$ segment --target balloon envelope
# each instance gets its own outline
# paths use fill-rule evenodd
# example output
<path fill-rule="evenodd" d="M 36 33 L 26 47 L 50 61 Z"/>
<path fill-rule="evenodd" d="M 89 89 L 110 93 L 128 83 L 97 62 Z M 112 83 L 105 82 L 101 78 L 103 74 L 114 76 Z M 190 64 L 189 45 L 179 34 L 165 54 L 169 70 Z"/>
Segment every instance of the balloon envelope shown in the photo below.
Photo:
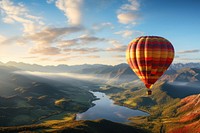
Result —
<path fill-rule="evenodd" d="M 135 39 L 129 43 L 126 53 L 126 59 L 128 63 L 131 68 L 136 74 L 144 83 L 147 88 L 151 88 L 154 83 L 159 79 L 168 68 L 172 62 L 174 57 L 174 49 L 172 45 L 169 41 L 162 37 L 156 36 L 142 36 Z"/>

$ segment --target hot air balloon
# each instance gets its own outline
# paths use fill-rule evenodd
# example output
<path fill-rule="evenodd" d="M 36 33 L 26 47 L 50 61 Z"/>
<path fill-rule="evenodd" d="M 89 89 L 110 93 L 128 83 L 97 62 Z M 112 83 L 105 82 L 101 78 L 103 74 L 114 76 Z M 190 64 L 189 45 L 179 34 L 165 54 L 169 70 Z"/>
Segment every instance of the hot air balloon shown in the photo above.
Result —
<path fill-rule="evenodd" d="M 148 89 L 147 94 L 151 95 L 152 92 L 151 89 L 153 85 L 163 74 L 168 68 L 172 62 L 174 57 L 174 49 L 172 44 L 166 39 L 162 37 L 156 36 L 142 36 L 137 38 L 130 42 L 126 51 L 126 59 L 128 63 L 131 68 L 136 74 L 144 83 L 145 85 Z"/>

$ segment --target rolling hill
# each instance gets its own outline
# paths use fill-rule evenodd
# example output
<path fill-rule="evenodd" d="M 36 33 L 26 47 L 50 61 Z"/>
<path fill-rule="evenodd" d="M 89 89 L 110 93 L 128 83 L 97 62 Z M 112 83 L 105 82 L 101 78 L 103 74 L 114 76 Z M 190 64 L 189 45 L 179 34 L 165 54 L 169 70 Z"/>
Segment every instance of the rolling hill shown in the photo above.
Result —
<path fill-rule="evenodd" d="M 1 74 L 0 77 L 0 115 L 0 126 L 7 126 L 16 125 L 31 124 L 39 122 L 56 115 L 63 115 L 76 113 L 85 111 L 92 106 L 91 102 L 95 99 L 93 95 L 85 89 L 81 89 L 76 86 L 73 86 L 73 84 L 67 84 L 60 82 L 52 80 L 34 76 L 28 75 L 16 74 L 15 71 L 19 69 L 13 67 L 9 67 L 1 66 L 0 69 Z"/>

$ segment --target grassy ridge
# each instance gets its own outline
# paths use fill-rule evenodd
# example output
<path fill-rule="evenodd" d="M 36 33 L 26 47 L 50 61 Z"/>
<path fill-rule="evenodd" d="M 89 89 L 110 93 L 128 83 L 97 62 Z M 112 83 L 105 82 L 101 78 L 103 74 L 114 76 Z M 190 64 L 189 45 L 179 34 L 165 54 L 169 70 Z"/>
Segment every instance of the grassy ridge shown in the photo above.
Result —
<path fill-rule="evenodd" d="M 134 126 L 126 125 L 109 121 L 104 119 L 100 120 L 90 121 L 91 120 L 83 121 L 85 120 L 77 121 L 73 121 L 73 116 L 69 117 L 68 117 L 62 120 L 54 120 L 48 121 L 44 123 L 25 126 L 7 127 L 0 128 L 0 132 L 55 132 L 62 133 L 60 132 L 78 133 L 82 132 L 87 133 L 108 133 L 106 132 L 115 133 L 113 132 L 118 133 L 124 132 L 127 133 L 146 133 L 150 132 L 148 130 L 144 130 L 138 127 Z"/>
<path fill-rule="evenodd" d="M 116 94 L 115 87 L 113 87 L 113 94 L 112 91 L 112 87 L 108 86 L 109 93 L 107 93 L 107 89 L 105 88 L 101 88 L 100 92 L 101 91 L 106 93 L 118 104 L 129 107 L 130 108 L 142 110 L 150 113 L 150 116 L 144 117 L 133 117 L 129 119 L 133 122 L 129 123 L 132 125 L 136 125 L 140 126 L 140 127 L 151 131 L 155 133 L 166 132 L 174 132 L 179 131 L 179 130 L 183 132 L 189 130 L 191 130 L 191 132 L 195 132 L 200 130 L 200 127 L 196 125 L 199 123 L 200 114 L 196 114 L 195 117 L 192 113 L 189 118 L 189 114 L 193 112 L 192 110 L 183 111 L 182 114 L 179 109 L 179 108 L 185 105 L 186 104 L 181 104 L 182 98 L 186 97 L 190 94 L 186 94 L 180 90 L 176 89 L 176 87 L 177 86 L 168 85 L 168 83 L 164 81 L 160 81 L 155 84 L 153 89 L 153 93 L 151 96 L 147 96 L 145 92 L 146 88 L 141 86 L 140 84 L 136 85 L 132 88 L 131 85 L 125 84 L 127 85 L 121 85 L 121 90 L 124 90 L 117 93 Z M 171 94 L 171 89 L 175 89 L 181 92 L 172 93 Z M 184 118 L 184 119 L 188 118 L 186 122 L 180 122 L 180 118 Z M 198 91 L 193 91 L 194 95 Z M 193 109 L 197 111 L 197 108 Z M 194 100 L 192 100 L 196 102 L 198 101 Z M 190 109 L 192 109 L 191 106 Z M 125 86 L 127 87 L 122 87 Z"/>

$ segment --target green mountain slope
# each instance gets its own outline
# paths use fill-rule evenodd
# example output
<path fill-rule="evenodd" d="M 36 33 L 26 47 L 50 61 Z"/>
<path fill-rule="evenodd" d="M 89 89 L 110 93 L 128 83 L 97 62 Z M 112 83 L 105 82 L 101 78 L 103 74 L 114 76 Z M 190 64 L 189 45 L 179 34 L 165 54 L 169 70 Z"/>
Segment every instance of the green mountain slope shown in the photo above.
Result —
<path fill-rule="evenodd" d="M 110 86 L 106 89 L 106 87 L 99 90 L 104 92 L 111 96 L 111 97 L 116 103 L 130 108 L 143 110 L 150 113 L 150 116 L 146 117 L 136 117 L 130 118 L 133 124 L 136 124 L 151 131 L 156 133 L 163 132 L 190 132 L 195 132 L 199 131 L 199 126 L 200 121 L 199 120 L 200 116 L 199 111 L 199 102 L 198 97 L 199 99 L 200 90 L 199 86 L 200 82 L 199 79 L 200 69 L 187 68 L 187 69 L 178 70 L 174 73 L 166 74 L 154 85 L 152 90 L 153 92 L 151 96 L 147 96 L 145 92 L 146 92 L 146 88 L 142 83 L 138 83 L 135 81 L 121 84 L 121 91 L 116 94 L 115 87 Z M 105 90 L 109 90 L 109 92 L 105 91 Z M 113 92 L 111 91 L 113 87 Z"/>
<path fill-rule="evenodd" d="M 52 116 L 57 116 L 61 119 L 64 115 L 82 112 L 86 110 L 93 105 L 91 103 L 94 98 L 92 94 L 85 89 L 81 89 L 77 87 L 72 84 L 66 84 L 56 81 L 42 78 L 29 75 L 20 75 L 14 72 L 14 71 L 19 69 L 11 68 L 13 69 L 3 66 L 0 69 L 1 74 L 0 77 L 0 126 L 22 125 L 27 124 L 39 123 L 47 119 L 51 119 Z"/>

